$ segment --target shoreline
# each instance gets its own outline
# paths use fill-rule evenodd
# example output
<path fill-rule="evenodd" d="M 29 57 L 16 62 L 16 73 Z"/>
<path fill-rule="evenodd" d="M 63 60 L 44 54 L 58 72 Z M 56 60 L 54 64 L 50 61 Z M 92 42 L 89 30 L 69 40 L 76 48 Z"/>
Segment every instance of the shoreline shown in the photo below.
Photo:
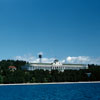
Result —
<path fill-rule="evenodd" d="M 22 85 L 46 85 L 59 84 L 80 84 L 93 83 L 100 83 L 100 81 L 86 81 L 84 82 L 56 82 L 44 83 L 21 83 L 9 84 L 0 84 L 0 86 L 14 86 L 17 85 L 15 86 Z"/>

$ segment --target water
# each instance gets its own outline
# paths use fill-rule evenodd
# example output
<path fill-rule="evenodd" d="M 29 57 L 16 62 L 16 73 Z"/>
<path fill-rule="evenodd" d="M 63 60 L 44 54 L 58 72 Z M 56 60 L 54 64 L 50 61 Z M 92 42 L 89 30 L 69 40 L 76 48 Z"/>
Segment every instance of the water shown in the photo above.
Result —
<path fill-rule="evenodd" d="M 0 100 L 100 100 L 100 83 L 86 83 L 84 84 L 60 84 L 44 85 L 25 85 L 15 86 L 17 85 L 13 86 L 0 86 Z"/>

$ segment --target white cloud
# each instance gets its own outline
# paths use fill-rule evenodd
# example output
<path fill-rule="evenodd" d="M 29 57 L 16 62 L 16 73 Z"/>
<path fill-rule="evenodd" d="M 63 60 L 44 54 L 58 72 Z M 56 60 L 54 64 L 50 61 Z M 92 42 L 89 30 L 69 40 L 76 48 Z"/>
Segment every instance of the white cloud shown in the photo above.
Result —
<path fill-rule="evenodd" d="M 70 56 L 66 58 L 67 63 L 73 63 L 77 64 L 75 63 L 82 64 L 100 64 L 100 58 L 95 58 L 87 56 L 83 56 L 73 57 L 71 57 Z"/>
<path fill-rule="evenodd" d="M 39 52 L 38 55 L 43 55 L 43 52 Z"/>
<path fill-rule="evenodd" d="M 66 60 L 60 60 L 61 63 L 66 63 Z"/>
<path fill-rule="evenodd" d="M 42 58 L 42 62 L 45 63 L 52 63 L 54 60 L 54 58 Z M 38 58 L 36 59 L 35 59 L 32 61 L 30 62 L 35 63 L 39 63 L 39 58 Z"/>
<path fill-rule="evenodd" d="M 73 57 L 70 56 L 66 58 L 66 60 L 63 59 L 59 61 L 62 63 L 66 63 L 77 64 L 99 64 L 100 66 L 100 58 L 95 58 L 87 56 L 83 56 Z M 39 63 L 39 58 L 34 57 L 36 56 L 29 55 L 25 55 L 23 56 L 17 56 L 13 59 L 17 60 L 21 60 L 33 63 Z M 45 63 L 54 63 L 52 62 L 56 59 L 54 58 L 42 58 L 42 62 Z"/>
<path fill-rule="evenodd" d="M 21 60 L 33 63 L 39 63 L 39 58 L 33 57 L 35 56 L 29 56 L 25 55 L 23 56 L 17 56 L 13 59 L 17 60 Z M 45 63 L 52 63 L 53 62 L 55 58 L 42 58 L 42 62 Z"/>
<path fill-rule="evenodd" d="M 17 56 L 13 59 L 17 60 L 21 60 L 25 61 L 30 62 L 35 60 L 34 56 L 25 55 L 23 56 Z"/>

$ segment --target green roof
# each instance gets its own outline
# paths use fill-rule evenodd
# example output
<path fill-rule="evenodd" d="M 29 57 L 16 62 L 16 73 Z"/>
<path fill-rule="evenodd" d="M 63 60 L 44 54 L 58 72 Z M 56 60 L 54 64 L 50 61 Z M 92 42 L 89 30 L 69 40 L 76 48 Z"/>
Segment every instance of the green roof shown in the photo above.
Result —
<path fill-rule="evenodd" d="M 43 65 L 52 65 L 52 63 L 30 63 L 32 64 Z"/>
<path fill-rule="evenodd" d="M 62 64 L 65 65 L 85 65 L 83 64 Z"/>
<path fill-rule="evenodd" d="M 54 63 L 30 63 L 32 64 L 43 65 L 52 65 Z M 62 64 L 65 65 L 85 65 L 83 64 Z"/>

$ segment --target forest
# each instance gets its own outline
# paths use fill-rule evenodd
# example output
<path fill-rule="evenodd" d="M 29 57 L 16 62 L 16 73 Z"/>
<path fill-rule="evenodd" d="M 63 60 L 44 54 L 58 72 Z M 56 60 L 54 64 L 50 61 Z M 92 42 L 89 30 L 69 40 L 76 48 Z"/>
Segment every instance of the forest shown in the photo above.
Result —
<path fill-rule="evenodd" d="M 36 70 L 32 71 L 22 70 L 21 67 L 22 66 L 26 64 L 27 63 L 29 63 L 25 61 L 11 60 L 3 60 L 1 61 L 0 62 L 0 84 L 7 84 L 22 83 L 40 83 L 55 82 L 76 82 L 83 81 L 81 82 L 88 81 L 100 81 L 100 66 L 98 65 L 93 65 L 95 64 L 89 65 L 88 64 L 89 68 L 88 69 L 82 70 L 83 69 L 79 70 L 66 70 L 63 72 L 61 72 L 57 70 L 47 71 L 49 70 L 43 71 L 45 70 Z M 16 66 L 17 69 L 13 71 L 9 69 L 9 66 Z"/>

